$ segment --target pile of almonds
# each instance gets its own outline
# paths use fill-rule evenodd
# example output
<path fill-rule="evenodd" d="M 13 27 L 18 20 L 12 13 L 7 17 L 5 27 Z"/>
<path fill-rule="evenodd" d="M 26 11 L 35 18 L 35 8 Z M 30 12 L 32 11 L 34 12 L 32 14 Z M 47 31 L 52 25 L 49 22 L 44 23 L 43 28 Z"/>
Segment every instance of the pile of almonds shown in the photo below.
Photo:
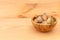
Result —
<path fill-rule="evenodd" d="M 45 13 L 42 15 L 40 15 L 37 17 L 36 18 L 34 21 L 38 23 L 45 24 L 53 24 L 55 22 L 55 18 L 52 16 L 45 15 L 47 14 Z"/>

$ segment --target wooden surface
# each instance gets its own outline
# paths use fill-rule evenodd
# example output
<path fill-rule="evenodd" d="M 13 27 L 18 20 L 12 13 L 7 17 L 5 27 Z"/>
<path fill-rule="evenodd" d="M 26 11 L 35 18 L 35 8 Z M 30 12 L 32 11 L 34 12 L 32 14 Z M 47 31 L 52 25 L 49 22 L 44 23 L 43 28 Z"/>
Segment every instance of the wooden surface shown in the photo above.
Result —
<path fill-rule="evenodd" d="M 56 14 L 57 16 L 60 16 L 60 0 L 0 0 L 0 18 L 18 18 L 18 17 L 29 17 L 30 18 L 30 17 L 33 17 L 34 15 L 40 14 L 46 12 L 47 14 L 51 14 L 53 15 Z M 34 5 L 31 4 L 37 4 L 34 8 Z M 30 4 L 30 5 L 27 5 L 27 4 Z M 32 10 L 30 10 L 32 8 Z M 29 11 L 28 10 L 29 10 Z M 27 12 L 28 11 L 28 12 Z"/>
<path fill-rule="evenodd" d="M 60 40 L 60 24 L 59 26 L 60 22 L 60 19 L 56 19 L 59 20 L 56 22 L 58 22 L 56 26 L 53 30 L 53 31 L 47 33 L 43 33 L 36 31 L 31 22 L 31 19 L 30 18 L 26 18 L 22 19 L 24 18 L 16 19 L 18 18 L 12 19 L 13 18 L 9 19 L 0 19 L 0 40 Z"/>
<path fill-rule="evenodd" d="M 46 12 L 48 14 L 53 15 L 57 17 L 60 17 L 60 0 L 0 0 L 0 40 L 60 40 L 60 26 L 59 28 L 60 24 L 59 26 L 60 22 L 60 19 L 58 19 L 58 22 L 56 26 L 53 30 L 54 31 L 52 31 L 48 33 L 42 33 L 35 30 L 31 22 L 31 19 L 30 18 L 34 16 L 35 15 L 36 15 Z M 32 10 L 26 13 L 23 12 L 28 11 L 32 6 L 33 8 L 33 5 L 29 6 L 25 5 L 28 4 L 34 4 L 32 3 L 37 3 L 37 6 Z M 27 17 L 29 18 L 25 18 L 23 19 L 24 18 L 19 19 L 17 19 L 21 17 Z M 3 18 L 4 18 L 4 19 L 3 20 Z M 10 18 L 10 19 L 9 20 L 9 18 Z"/>

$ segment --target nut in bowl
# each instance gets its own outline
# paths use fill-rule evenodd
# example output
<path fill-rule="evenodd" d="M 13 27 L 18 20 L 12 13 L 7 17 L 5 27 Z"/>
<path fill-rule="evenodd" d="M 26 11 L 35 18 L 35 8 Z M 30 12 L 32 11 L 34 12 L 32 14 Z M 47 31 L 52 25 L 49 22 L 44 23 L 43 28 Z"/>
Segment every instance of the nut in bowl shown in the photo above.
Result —
<path fill-rule="evenodd" d="M 35 16 L 32 18 L 32 23 L 36 30 L 40 31 L 40 32 L 48 32 L 51 31 L 55 26 L 56 25 L 57 21 L 56 21 L 56 18 L 52 16 L 48 16 L 48 15 L 44 16 L 44 14 L 43 15 L 37 15 L 37 16 Z M 44 18 L 45 17 L 45 18 Z M 45 19 L 45 20 L 44 20 Z"/>

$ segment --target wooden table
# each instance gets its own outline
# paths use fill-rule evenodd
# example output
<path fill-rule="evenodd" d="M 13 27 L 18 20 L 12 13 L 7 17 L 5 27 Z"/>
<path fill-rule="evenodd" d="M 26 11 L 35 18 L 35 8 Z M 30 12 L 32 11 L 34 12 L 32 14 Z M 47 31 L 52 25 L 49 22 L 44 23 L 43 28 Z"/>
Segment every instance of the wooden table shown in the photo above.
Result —
<path fill-rule="evenodd" d="M 42 13 L 46 13 L 54 15 L 57 14 L 55 15 L 60 16 L 60 0 L 0 0 L 0 18 L 14 18 L 25 17 L 29 17 L 30 18 L 36 15 L 38 15 Z M 37 8 L 34 8 L 30 11 L 28 11 L 31 7 L 32 6 L 29 6 L 25 5 L 30 3 L 31 4 L 35 3 L 39 4 L 35 7 Z M 26 11 L 27 11 L 29 12 L 23 13 Z"/>
<path fill-rule="evenodd" d="M 29 18 L 24 18 L 16 19 L 18 18 L 12 19 L 13 18 L 9 19 L 0 19 L 0 40 L 60 40 L 60 26 L 59 28 L 60 24 L 59 26 L 60 22 L 58 18 L 58 22 L 56 26 L 53 30 L 53 31 L 47 33 L 43 33 L 36 31 L 31 22 L 31 19 Z"/>

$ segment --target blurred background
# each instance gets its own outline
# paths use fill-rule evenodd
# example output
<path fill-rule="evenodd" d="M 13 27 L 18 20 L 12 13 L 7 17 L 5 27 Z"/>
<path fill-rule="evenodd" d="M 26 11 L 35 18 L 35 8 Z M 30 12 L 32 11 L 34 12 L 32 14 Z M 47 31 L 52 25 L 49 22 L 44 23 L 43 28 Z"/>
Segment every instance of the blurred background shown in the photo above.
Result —
<path fill-rule="evenodd" d="M 39 14 L 45 13 L 56 16 L 56 17 L 59 16 L 60 16 L 60 0 L 0 0 L 0 18 L 31 18 L 36 15 L 41 15 Z"/>

